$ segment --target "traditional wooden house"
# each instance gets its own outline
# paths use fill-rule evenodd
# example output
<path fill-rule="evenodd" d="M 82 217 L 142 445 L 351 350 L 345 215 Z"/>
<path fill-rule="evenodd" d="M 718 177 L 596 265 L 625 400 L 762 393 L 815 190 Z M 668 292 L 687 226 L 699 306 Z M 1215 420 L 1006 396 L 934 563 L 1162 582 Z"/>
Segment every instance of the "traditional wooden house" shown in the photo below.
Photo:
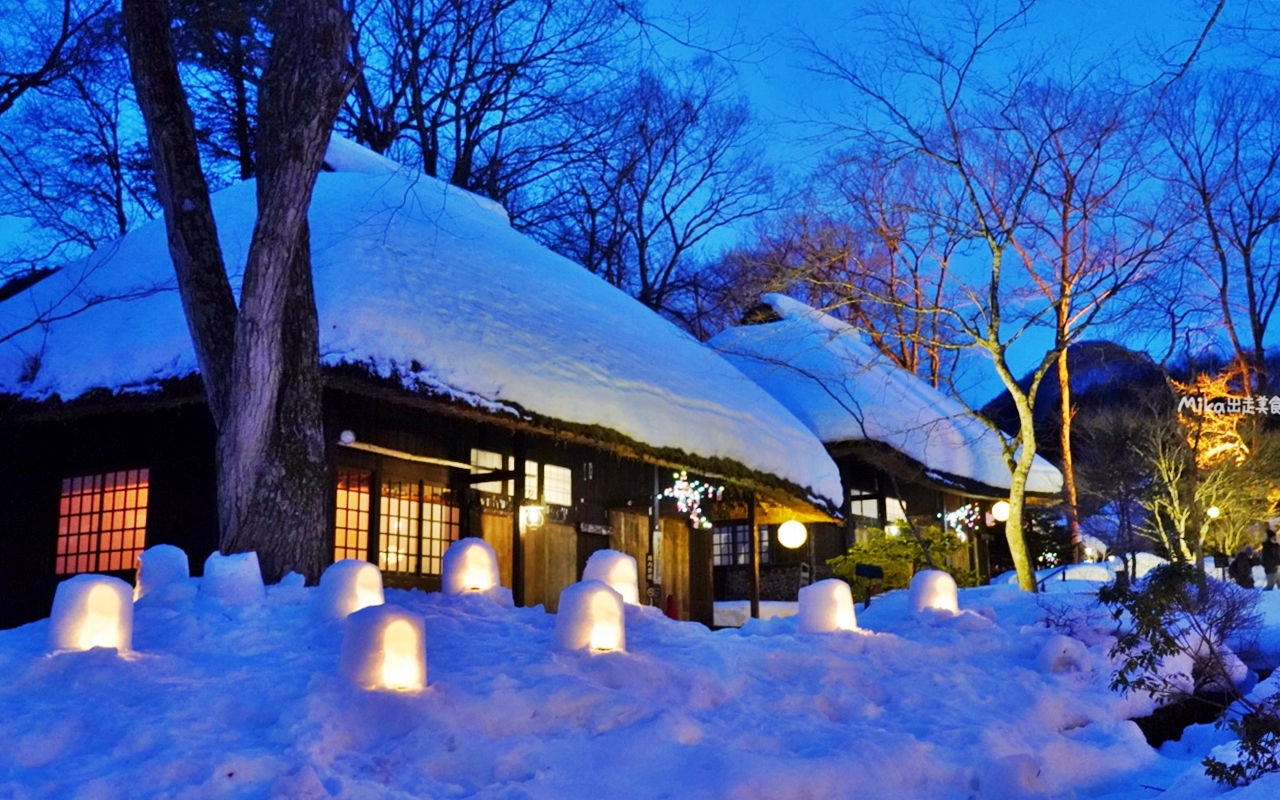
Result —
<path fill-rule="evenodd" d="M 911 517 L 916 522 L 957 526 L 960 520 L 984 519 L 993 503 L 1007 497 L 1012 478 L 1003 456 L 1000 434 L 954 399 L 891 362 L 848 325 L 789 297 L 771 293 L 748 317 L 751 322 L 724 331 L 708 343 L 801 419 L 821 439 L 839 466 L 844 492 L 845 524 L 813 525 L 812 547 L 792 552 L 778 546 L 775 528 L 765 528 L 761 548 L 777 566 L 803 561 L 819 566 L 874 528 L 891 531 Z M 729 593 L 741 586 L 742 542 L 750 537 L 740 526 L 725 525 L 716 535 L 717 588 Z M 1062 478 L 1057 468 L 1037 455 L 1026 486 L 1033 498 L 1050 498 L 1060 493 Z M 985 537 L 968 535 L 971 547 L 962 555 L 966 568 L 980 570 L 985 564 Z"/>
<path fill-rule="evenodd" d="M 816 437 L 785 408 L 724 360 L 626 295 L 511 229 L 503 208 L 335 139 L 317 185 L 310 214 L 314 275 L 326 385 L 325 412 L 333 486 L 332 557 L 373 560 L 391 585 L 436 588 L 443 549 L 461 535 L 483 536 L 498 551 L 502 578 L 522 603 L 555 609 L 560 590 L 577 579 L 588 554 L 607 545 L 636 556 L 659 603 L 675 602 L 682 617 L 711 622 L 711 535 L 658 495 L 675 483 L 672 475 L 686 470 L 778 513 L 825 520 L 840 498 L 839 472 Z M 103 571 L 130 576 L 142 547 L 169 542 L 187 550 L 196 569 L 217 546 L 211 418 L 207 412 L 166 245 L 163 224 L 145 225 L 109 247 L 0 303 L 0 547 L 0 626 L 45 616 L 57 581 L 78 572 Z M 244 264 L 254 219 L 254 186 L 245 182 L 214 195 L 223 254 L 230 265 Z"/>

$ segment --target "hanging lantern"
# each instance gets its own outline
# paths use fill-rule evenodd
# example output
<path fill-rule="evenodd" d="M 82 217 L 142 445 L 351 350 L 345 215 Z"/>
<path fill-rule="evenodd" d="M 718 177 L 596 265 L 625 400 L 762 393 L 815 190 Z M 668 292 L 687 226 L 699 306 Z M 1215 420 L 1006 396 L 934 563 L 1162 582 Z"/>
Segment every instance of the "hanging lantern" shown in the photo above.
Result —
<path fill-rule="evenodd" d="M 86 650 L 97 647 L 113 648 L 122 653 L 130 650 L 132 645 L 133 610 L 132 585 L 118 578 L 93 574 L 81 574 L 64 581 L 57 586 L 51 612 L 49 631 L 49 645 L 52 650 Z"/>
<path fill-rule="evenodd" d="M 384 595 L 381 571 L 376 565 L 366 561 L 353 559 L 345 559 L 336 562 L 326 569 L 321 576 L 319 584 L 319 607 L 326 616 L 335 619 L 344 619 L 352 613 L 364 608 L 384 604 Z"/>
<path fill-rule="evenodd" d="M 447 595 L 456 595 L 488 592 L 499 585 L 499 570 L 496 555 L 492 547 L 481 538 L 467 537 L 453 542 L 444 554 L 442 564 L 442 592 Z"/>
<path fill-rule="evenodd" d="M 396 606 L 376 605 L 353 612 L 345 620 L 340 665 L 340 672 L 355 685 L 368 689 L 384 689 L 400 691 L 420 691 L 427 685 L 425 626 L 423 618 Z"/>
<path fill-rule="evenodd" d="M 839 579 L 826 579 L 799 589 L 799 630 L 803 633 L 824 633 L 857 630 L 856 614 L 849 584 Z"/>
<path fill-rule="evenodd" d="M 928 609 L 948 612 L 955 614 L 959 612 L 957 584 L 951 575 L 941 570 L 924 570 L 915 574 L 912 579 L 909 592 L 909 604 L 912 610 L 918 612 Z"/>
<path fill-rule="evenodd" d="M 1004 522 L 1008 520 L 1011 508 L 1009 503 L 1004 500 L 999 500 L 992 505 L 991 510 L 991 514 L 994 520 L 998 522 Z"/>
<path fill-rule="evenodd" d="M 583 581 L 601 581 L 619 593 L 626 604 L 640 605 L 638 585 L 638 571 L 636 559 L 629 555 L 612 549 L 601 549 L 590 555 L 584 568 L 582 577 Z"/>
<path fill-rule="evenodd" d="M 782 523 L 777 530 L 778 541 L 784 547 L 791 549 L 796 549 L 804 545 L 807 539 L 807 530 L 803 523 L 796 520 L 789 520 Z"/>
<path fill-rule="evenodd" d="M 554 645 L 556 649 L 569 651 L 588 650 L 592 652 L 625 651 L 625 628 L 622 596 L 603 581 L 587 580 L 567 587 L 561 592 L 554 634 Z"/>

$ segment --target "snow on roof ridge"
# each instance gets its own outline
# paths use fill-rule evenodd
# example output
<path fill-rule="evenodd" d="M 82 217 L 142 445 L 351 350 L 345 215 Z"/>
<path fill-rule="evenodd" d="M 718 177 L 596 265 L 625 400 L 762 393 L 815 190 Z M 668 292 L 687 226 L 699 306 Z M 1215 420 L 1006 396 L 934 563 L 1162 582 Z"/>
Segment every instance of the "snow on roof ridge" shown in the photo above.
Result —
<path fill-rule="evenodd" d="M 726 459 L 757 473 L 772 474 L 833 504 L 841 495 L 838 469 L 809 428 L 740 371 L 631 297 L 516 230 L 467 193 L 408 168 L 392 171 L 325 172 L 319 176 L 310 209 L 313 273 L 324 363 L 356 363 L 475 405 L 522 409 L 545 418 L 605 429 L 651 448 L 682 450 L 708 461 Z M 115 297 L 134 286 L 161 286 L 128 302 L 103 302 L 0 344 L 0 389 L 29 397 L 74 399 L 94 389 L 148 388 L 163 380 L 195 373 L 198 367 L 176 289 L 164 225 L 156 220 L 0 306 L 0 325 L 61 298 Z M 213 202 L 223 254 L 236 284 L 251 243 L 256 211 L 251 180 L 214 193 Z M 39 353 L 38 370 L 30 369 L 31 353 Z"/>
<path fill-rule="evenodd" d="M 377 175 L 393 175 L 399 173 L 413 174 L 417 180 L 431 181 L 440 185 L 442 192 L 460 197 L 466 197 L 479 207 L 501 218 L 506 224 L 510 224 L 509 216 L 504 206 L 493 200 L 424 174 L 417 170 L 402 164 L 333 132 L 327 147 L 323 163 L 331 172 Z"/>
<path fill-rule="evenodd" d="M 1002 489 L 1009 487 L 1010 476 L 995 432 L 978 419 L 957 399 L 941 391 L 895 363 L 861 337 L 855 328 L 794 298 L 774 293 L 761 297 L 782 319 L 772 324 L 741 326 L 719 333 L 709 343 L 799 417 L 827 444 L 860 439 L 879 440 L 932 469 Z M 1051 494 L 1061 489 L 1061 472 L 1037 454 L 1028 483 L 1029 491 Z"/>

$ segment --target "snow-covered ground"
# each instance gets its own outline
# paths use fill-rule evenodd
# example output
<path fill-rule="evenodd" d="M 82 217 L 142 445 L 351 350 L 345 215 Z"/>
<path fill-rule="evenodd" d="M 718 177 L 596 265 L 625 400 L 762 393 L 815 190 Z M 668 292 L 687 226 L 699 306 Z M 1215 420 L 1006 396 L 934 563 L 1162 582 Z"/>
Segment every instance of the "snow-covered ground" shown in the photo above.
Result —
<path fill-rule="evenodd" d="M 415 693 L 359 690 L 339 674 L 343 624 L 324 618 L 315 589 L 280 585 L 258 604 L 226 605 L 185 586 L 145 595 L 134 610 L 134 651 L 119 657 L 114 650 L 48 653 L 48 620 L 0 633 L 0 798 L 70 798 L 681 798 L 1200 798 L 1223 793 L 1201 776 L 1200 760 L 1229 736 L 1206 726 L 1190 729 L 1182 741 L 1153 751 L 1130 718 L 1148 711 L 1150 702 L 1109 692 L 1107 619 L 1087 594 L 1061 592 L 1037 598 L 1003 585 L 960 591 L 960 615 L 909 612 L 906 592 L 887 593 L 857 612 L 861 632 L 801 636 L 794 616 L 750 621 L 742 629 L 711 632 L 697 624 L 672 622 L 651 609 L 627 607 L 626 653 L 560 653 L 552 647 L 555 616 L 478 597 L 387 591 L 386 600 L 425 617 L 429 688 Z M 1269 778 L 1228 795 L 1235 800 L 1275 795 L 1280 779 Z M 1078 640 L 1040 624 L 1046 614 L 1075 617 Z M 1268 626 L 1280 626 L 1280 591 L 1262 594 Z"/>

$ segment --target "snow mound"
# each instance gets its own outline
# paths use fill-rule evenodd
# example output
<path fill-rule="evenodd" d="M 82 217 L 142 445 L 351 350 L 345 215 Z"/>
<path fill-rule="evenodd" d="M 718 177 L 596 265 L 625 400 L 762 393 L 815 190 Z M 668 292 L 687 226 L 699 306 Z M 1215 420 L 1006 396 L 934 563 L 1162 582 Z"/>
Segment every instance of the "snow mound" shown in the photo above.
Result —
<path fill-rule="evenodd" d="M 135 593 L 135 599 L 139 599 L 162 588 L 185 583 L 190 578 L 189 561 L 187 554 L 181 549 L 175 546 L 162 544 L 154 546 L 143 551 L 140 556 Z"/>
<path fill-rule="evenodd" d="M 603 582 L 620 594 L 624 602 L 631 605 L 639 605 L 640 601 L 638 583 L 638 572 L 636 559 L 628 554 L 610 549 L 604 549 L 593 552 L 588 558 L 582 574 L 583 581 L 596 580 Z"/>
<path fill-rule="evenodd" d="M 224 555 L 215 550 L 206 560 L 199 590 L 200 595 L 220 601 L 228 605 L 243 605 L 259 603 L 265 600 L 266 594 L 257 554 L 253 552 Z"/>
<path fill-rule="evenodd" d="M 344 619 L 354 612 L 372 606 L 383 605 L 384 595 L 381 571 L 375 564 L 357 559 L 342 559 L 327 567 L 319 580 L 318 607 L 324 616 L 333 619 Z"/>
<path fill-rule="evenodd" d="M 447 595 L 458 595 L 470 593 L 489 593 L 500 586 L 499 568 L 496 555 L 491 545 L 482 539 L 474 537 L 467 537 L 455 541 L 445 552 L 442 563 L 442 591 Z"/>
<path fill-rule="evenodd" d="M 946 612 L 953 614 L 959 613 L 957 584 L 951 575 L 941 570 L 922 570 L 912 577 L 909 590 L 909 602 L 911 609 L 917 613 L 928 610 Z"/>
<path fill-rule="evenodd" d="M 586 580 L 567 587 L 561 592 L 555 624 L 554 648 L 565 651 L 624 651 L 626 647 L 624 602 L 621 594 L 601 580 Z"/>
<path fill-rule="evenodd" d="M 833 578 L 817 582 L 799 589 L 799 629 L 801 633 L 825 633 L 839 631 L 851 631 L 857 629 L 856 615 L 850 587 L 845 581 Z"/>

